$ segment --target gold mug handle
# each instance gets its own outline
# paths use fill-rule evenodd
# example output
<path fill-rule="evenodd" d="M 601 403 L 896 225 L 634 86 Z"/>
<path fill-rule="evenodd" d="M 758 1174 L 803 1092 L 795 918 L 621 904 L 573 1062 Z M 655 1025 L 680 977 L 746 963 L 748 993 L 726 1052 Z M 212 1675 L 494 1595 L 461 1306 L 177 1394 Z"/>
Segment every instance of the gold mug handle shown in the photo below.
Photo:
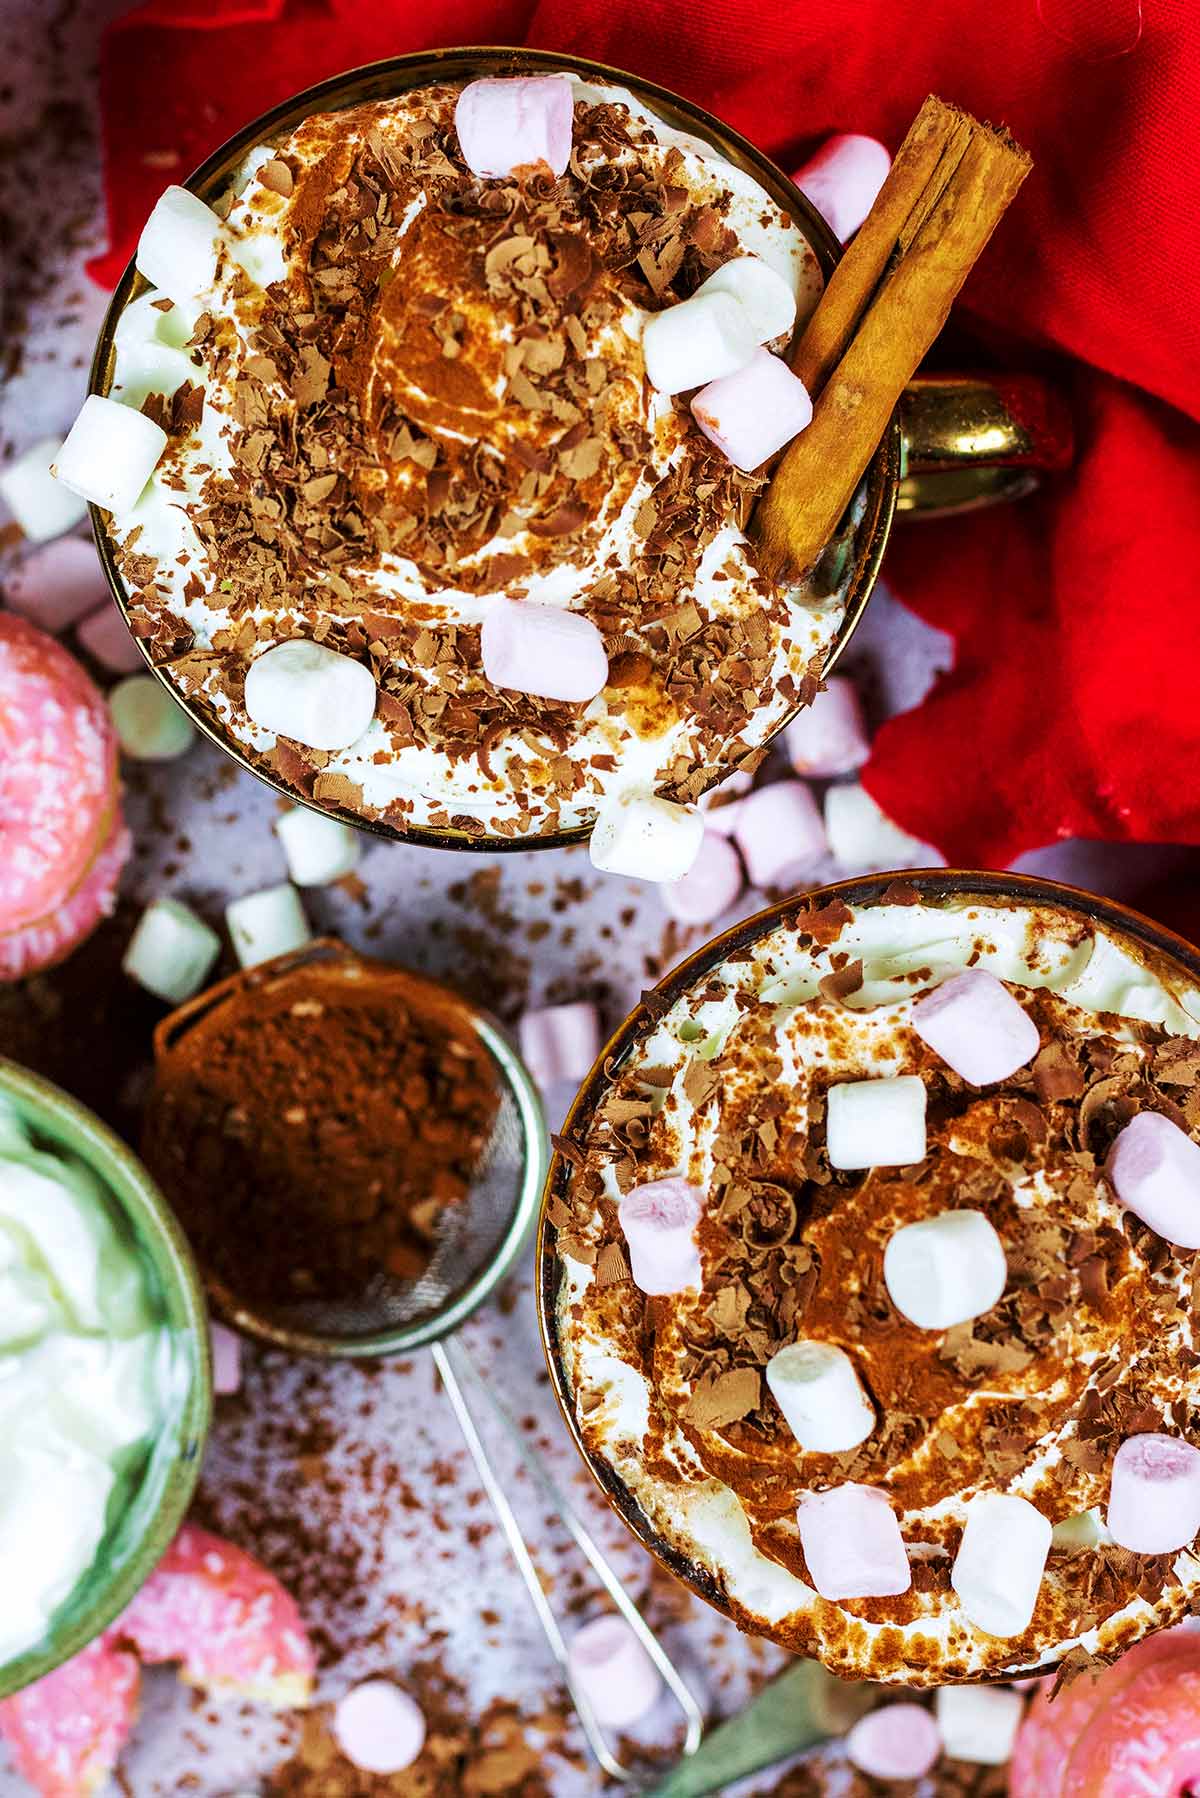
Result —
<path fill-rule="evenodd" d="M 897 513 L 913 516 L 936 517 L 1021 497 L 1037 487 L 1043 474 L 1068 468 L 1074 453 L 1072 421 L 1063 396 L 1050 384 L 1036 376 L 996 374 L 917 375 L 906 389 L 900 404 L 902 454 Z"/>

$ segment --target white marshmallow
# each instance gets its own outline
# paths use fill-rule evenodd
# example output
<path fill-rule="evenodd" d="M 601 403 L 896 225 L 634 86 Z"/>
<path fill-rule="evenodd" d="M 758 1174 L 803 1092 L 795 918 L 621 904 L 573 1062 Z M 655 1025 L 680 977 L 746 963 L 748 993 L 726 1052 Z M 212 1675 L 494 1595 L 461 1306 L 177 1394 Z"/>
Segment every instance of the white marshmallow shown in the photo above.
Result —
<path fill-rule="evenodd" d="M 913 1005 L 909 1021 L 919 1037 L 963 1079 L 974 1086 L 984 1086 L 1005 1079 L 1034 1058 L 1040 1047 L 1040 1035 L 1030 1016 L 997 977 L 982 968 L 969 968 L 945 981 Z"/>
<path fill-rule="evenodd" d="M 171 397 L 186 381 L 198 385 L 204 383 L 204 374 L 183 350 L 153 339 L 121 353 L 121 379 L 112 386 L 111 397 L 135 409 L 140 408 L 148 395 L 154 393 Z"/>
<path fill-rule="evenodd" d="M 87 514 L 86 502 L 55 478 L 50 468 L 62 446 L 59 439 L 41 439 L 0 472 L 0 494 L 26 539 L 35 543 L 47 542 L 63 534 L 81 521 Z"/>
<path fill-rule="evenodd" d="M 233 900 L 226 908 L 225 918 L 240 965 L 247 968 L 301 948 L 311 940 L 311 931 L 298 893 L 290 883 L 286 882 Z"/>
<path fill-rule="evenodd" d="M 699 387 L 746 366 L 760 345 L 751 320 L 737 299 L 730 293 L 714 291 L 674 304 L 650 316 L 644 327 L 642 340 L 646 371 L 652 386 L 665 395 Z"/>
<path fill-rule="evenodd" d="M 1020 1635 L 1029 1627 L 1036 1607 L 1052 1534 L 1052 1524 L 1032 1503 L 1016 1494 L 983 1492 L 968 1500 L 966 1524 L 951 1572 L 951 1585 L 968 1620 L 982 1631 L 1002 1639 Z"/>
<path fill-rule="evenodd" d="M 757 256 L 743 255 L 734 258 L 719 267 L 697 288 L 696 295 L 714 292 L 729 293 L 742 305 L 759 344 L 765 344 L 777 337 L 792 333 L 796 315 L 796 298 L 792 286 L 778 271 Z"/>
<path fill-rule="evenodd" d="M 886 816 L 874 800 L 858 782 L 830 786 L 825 798 L 824 817 L 830 852 L 841 866 L 851 872 L 869 872 L 908 867 L 945 865 L 944 858 L 935 848 L 912 837 Z"/>
<path fill-rule="evenodd" d="M 152 902 L 143 913 L 126 950 L 122 963 L 124 972 L 153 994 L 174 1005 L 180 1004 L 198 992 L 217 961 L 221 948 L 220 937 L 189 907 L 177 899 L 162 897 Z"/>
<path fill-rule="evenodd" d="M 805 878 L 826 852 L 826 838 L 819 811 L 808 787 L 797 780 L 782 780 L 753 791 L 738 805 L 733 834 L 745 863 L 751 884 L 760 888 L 792 888 Z"/>
<path fill-rule="evenodd" d="M 870 1712 L 855 1723 L 845 1738 L 846 1757 L 855 1768 L 878 1779 L 897 1780 L 919 1780 L 932 1769 L 942 1750 L 941 1736 L 933 1715 L 926 1707 L 910 1702 L 892 1703 Z"/>
<path fill-rule="evenodd" d="M 923 1081 L 918 1076 L 902 1076 L 835 1084 L 827 1092 L 826 1145 L 831 1166 L 842 1169 L 911 1165 L 922 1160 L 926 1152 L 926 1094 Z"/>
<path fill-rule="evenodd" d="M 210 1320 L 210 1345 L 214 1393 L 220 1396 L 232 1395 L 238 1391 L 241 1381 L 241 1340 L 238 1335 L 215 1320 Z"/>
<path fill-rule="evenodd" d="M 167 446 L 167 437 L 161 426 L 137 410 L 107 397 L 89 394 L 55 460 L 53 473 L 64 486 L 119 517 L 132 510 Z"/>
<path fill-rule="evenodd" d="M 568 1669 L 573 1686 L 588 1700 L 599 1724 L 612 1729 L 625 1729 L 636 1723 L 653 1708 L 662 1690 L 662 1680 L 647 1651 L 624 1618 L 609 1613 L 590 1620 L 573 1637 L 568 1648 Z"/>
<path fill-rule="evenodd" d="M 848 1355 L 836 1345 L 814 1340 L 801 1340 L 781 1348 L 766 1362 L 765 1377 L 770 1390 L 800 1448 L 807 1453 L 834 1453 L 848 1451 L 866 1440 L 875 1428 L 875 1414 Z"/>
<path fill-rule="evenodd" d="M 1023 1717 L 1024 1705 L 1020 1694 L 1008 1687 L 971 1685 L 940 1687 L 935 1694 L 935 1716 L 945 1754 L 953 1758 L 985 1765 L 1004 1765 L 1011 1757 L 1016 1733 Z"/>
<path fill-rule="evenodd" d="M 283 848 L 292 881 L 298 886 L 305 887 L 329 884 L 352 872 L 357 865 L 361 854 L 361 837 L 354 828 L 338 819 L 314 811 L 298 805 L 276 818 L 274 827 Z"/>
<path fill-rule="evenodd" d="M 686 925 L 704 925 L 719 917 L 735 903 L 742 891 L 744 883 L 741 861 L 736 851 L 724 835 L 705 828 L 698 856 L 681 880 L 663 885 L 661 892 L 663 903 L 670 915 Z"/>
<path fill-rule="evenodd" d="M 7 598 L 12 609 L 51 634 L 60 634 L 100 604 L 112 604 L 93 541 L 76 537 L 62 537 L 29 552 L 7 579 Z"/>
<path fill-rule="evenodd" d="M 195 736 L 195 729 L 184 711 L 161 683 L 150 675 L 133 675 L 119 682 L 108 695 L 109 708 L 122 750 L 130 759 L 152 762 L 172 760 L 189 750 Z"/>
<path fill-rule="evenodd" d="M 1159 1112 L 1139 1112 L 1116 1135 L 1106 1163 L 1106 1174 L 1121 1203 L 1167 1241 L 1185 1249 L 1200 1249 L 1200 1146 L 1171 1120 Z"/>
<path fill-rule="evenodd" d="M 481 628 L 481 656 L 484 675 L 496 687 L 560 701 L 580 703 L 593 699 L 607 683 L 609 664 L 602 635 L 590 617 L 556 606 L 494 597 L 490 602 Z"/>
<path fill-rule="evenodd" d="M 1160 1432 L 1147 1432 L 1123 1440 L 1113 1460 L 1106 1524 L 1114 1542 L 1134 1553 L 1152 1555 L 1173 1553 L 1191 1544 L 1200 1530 L 1200 1451 L 1187 1442 Z"/>
<path fill-rule="evenodd" d="M 590 859 L 597 870 L 661 883 L 682 879 L 697 858 L 704 833 L 704 821 L 701 814 L 648 792 L 629 792 L 614 797 L 600 807 L 589 845 Z"/>
<path fill-rule="evenodd" d="M 185 188 L 175 185 L 168 187 L 156 203 L 143 228 L 135 256 L 137 270 L 164 295 L 183 306 L 191 305 L 215 283 L 220 243 L 225 238 L 221 222 L 211 208 Z"/>
<path fill-rule="evenodd" d="M 883 1274 L 894 1307 L 918 1328 L 940 1331 L 982 1315 L 1000 1301 L 1007 1279 L 1007 1261 L 1001 1241 L 990 1221 L 978 1210 L 951 1210 L 900 1228 L 891 1236 L 884 1253 Z"/>
<path fill-rule="evenodd" d="M 256 658 L 245 676 L 244 705 L 249 718 L 265 730 L 313 748 L 330 751 L 349 747 L 363 735 L 373 719 L 378 692 L 371 670 L 362 663 L 303 637 L 277 644 Z"/>
<path fill-rule="evenodd" d="M 854 772 L 869 758 L 870 745 L 856 688 L 848 678 L 833 675 L 826 685 L 786 728 L 783 740 L 793 768 L 801 777 L 828 778 Z"/>
<path fill-rule="evenodd" d="M 695 1232 L 704 1208 L 704 1195 L 680 1176 L 672 1176 L 635 1187 L 623 1196 L 618 1207 L 618 1219 L 628 1246 L 633 1280 L 642 1292 L 655 1297 L 701 1288 L 702 1268 Z"/>
<path fill-rule="evenodd" d="M 109 672 L 127 674 L 143 669 L 145 664 L 137 644 L 116 602 L 110 597 L 78 625 L 76 635 L 80 646 Z"/>
<path fill-rule="evenodd" d="M 360 1770 L 383 1775 L 399 1772 L 412 1765 L 422 1751 L 426 1735 L 425 1716 L 412 1698 L 389 1680 L 370 1679 L 352 1690 L 337 1703 L 332 1720 L 332 1731 L 344 1755 Z"/>
<path fill-rule="evenodd" d="M 590 1069 L 600 1049 L 600 1031 L 597 1007 L 588 1000 L 527 1011 L 519 1021 L 518 1038 L 521 1055 L 538 1085 L 545 1088 L 557 1081 L 581 1081 Z"/>
<path fill-rule="evenodd" d="M 892 156 L 879 140 L 860 134 L 839 134 L 830 138 L 793 177 L 795 183 L 824 217 L 837 237 L 844 241 L 860 227 L 870 210 L 890 170 Z"/>

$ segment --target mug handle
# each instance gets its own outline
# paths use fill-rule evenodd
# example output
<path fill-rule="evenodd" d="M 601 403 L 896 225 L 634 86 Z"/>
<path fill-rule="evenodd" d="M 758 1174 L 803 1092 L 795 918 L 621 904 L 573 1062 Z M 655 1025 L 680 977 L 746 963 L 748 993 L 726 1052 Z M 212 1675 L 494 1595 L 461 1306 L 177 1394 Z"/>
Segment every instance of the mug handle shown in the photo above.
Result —
<path fill-rule="evenodd" d="M 1074 458 L 1073 424 L 1063 395 L 1038 376 L 1000 374 L 937 374 L 916 376 L 903 393 L 899 407 L 902 439 L 901 477 L 896 512 L 907 516 L 936 517 L 1019 498 L 1037 488 L 1043 473 L 1065 470 Z"/>

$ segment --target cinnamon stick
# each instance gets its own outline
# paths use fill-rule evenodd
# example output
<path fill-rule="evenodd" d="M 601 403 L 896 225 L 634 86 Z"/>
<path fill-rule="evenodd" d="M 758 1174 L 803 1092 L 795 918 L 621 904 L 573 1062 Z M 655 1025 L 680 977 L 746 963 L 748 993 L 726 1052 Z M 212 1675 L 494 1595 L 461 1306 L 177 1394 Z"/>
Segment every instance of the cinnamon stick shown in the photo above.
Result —
<path fill-rule="evenodd" d="M 777 577 L 797 578 L 810 570 L 834 531 L 884 433 L 903 390 L 943 326 L 951 304 L 1031 166 L 1031 157 L 1008 136 L 930 95 L 909 130 L 871 212 L 836 269 L 790 362 L 814 398 L 814 418 L 785 451 L 752 521 L 763 569 Z"/>

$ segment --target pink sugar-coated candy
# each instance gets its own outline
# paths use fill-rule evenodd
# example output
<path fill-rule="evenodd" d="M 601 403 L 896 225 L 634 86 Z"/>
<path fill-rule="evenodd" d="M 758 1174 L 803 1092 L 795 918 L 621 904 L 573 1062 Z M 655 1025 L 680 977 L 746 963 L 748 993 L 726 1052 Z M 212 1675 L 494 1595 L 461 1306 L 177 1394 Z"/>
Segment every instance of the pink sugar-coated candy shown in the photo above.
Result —
<path fill-rule="evenodd" d="M 744 366 L 705 385 L 693 398 L 690 408 L 701 431 L 735 467 L 748 473 L 758 468 L 809 424 L 813 414 L 812 402 L 804 383 L 794 375 L 782 359 L 759 347 Z"/>
<path fill-rule="evenodd" d="M 826 778 L 856 771 L 869 758 L 870 746 L 856 689 L 849 679 L 835 675 L 786 728 L 783 741 L 795 773 L 808 778 Z"/>
<path fill-rule="evenodd" d="M 620 1615 L 608 1614 L 594 1618 L 581 1627 L 570 1642 L 567 1659 L 573 1683 L 590 1703 L 598 1721 L 605 1727 L 622 1730 L 636 1723 L 654 1707 L 662 1689 L 662 1680 L 652 1660 L 630 1625 Z"/>
<path fill-rule="evenodd" d="M 807 785 L 797 780 L 783 780 L 750 793 L 741 803 L 733 835 L 742 855 L 751 884 L 760 888 L 789 888 L 805 877 L 826 852 L 827 843 L 821 814 Z"/>
<path fill-rule="evenodd" d="M 1113 1460 L 1106 1524 L 1116 1543 L 1134 1553 L 1154 1555 L 1174 1552 L 1189 1545 L 1200 1531 L 1200 1450 L 1175 1437 L 1156 1432 L 1132 1436 L 1123 1441 Z"/>
<path fill-rule="evenodd" d="M 911 1572 L 898 1520 L 886 1496 L 874 1487 L 848 1482 L 823 1492 L 804 1493 L 796 1511 L 801 1542 L 812 1583 L 821 1597 L 831 1600 L 899 1595 L 911 1587 Z"/>
<path fill-rule="evenodd" d="M 845 1745 L 847 1757 L 858 1770 L 878 1779 L 907 1780 L 920 1779 L 931 1770 L 941 1754 L 941 1740 L 933 1714 L 923 1706 L 908 1701 L 881 1707 L 859 1719 L 847 1734 Z"/>
<path fill-rule="evenodd" d="M 118 806 L 113 828 L 90 870 L 69 898 L 50 917 L 0 935 L 0 981 L 14 981 L 62 962 L 78 948 L 104 919 L 114 914 L 121 876 L 132 849 L 132 840 Z"/>
<path fill-rule="evenodd" d="M 85 615 L 111 599 L 92 540 L 65 536 L 37 548 L 23 558 L 7 581 L 7 599 L 12 609 L 49 634 L 60 634 Z"/>
<path fill-rule="evenodd" d="M 333 1718 L 333 1733 L 343 1754 L 360 1770 L 381 1775 L 396 1773 L 412 1765 L 422 1751 L 426 1734 L 425 1716 L 411 1697 L 388 1679 L 373 1679 L 360 1684 L 338 1701 Z"/>
<path fill-rule="evenodd" d="M 488 78 L 469 83 L 460 94 L 455 110 L 455 123 L 464 160 L 475 175 L 485 178 L 501 178 L 547 166 L 555 177 L 564 174 L 571 154 L 573 131 L 573 92 L 569 79 L 564 74 L 532 77 Z"/>
<path fill-rule="evenodd" d="M 75 632 L 78 642 L 94 660 L 112 674 L 127 674 L 143 670 L 145 665 L 137 644 L 116 604 L 110 599 L 82 621 Z"/>
<path fill-rule="evenodd" d="M 742 866 L 738 854 L 726 837 L 706 828 L 696 860 L 680 880 L 662 885 L 659 890 L 665 907 L 672 916 L 687 925 L 704 925 L 719 917 L 735 903 L 744 886 Z"/>
<path fill-rule="evenodd" d="M 106 1636 L 93 1641 L 69 1661 L 0 1704 L 0 1736 L 6 1745 L 14 1768 L 42 1798 L 88 1798 L 106 1788 L 136 1718 L 141 1673 L 135 1656 L 117 1649 Z"/>
<path fill-rule="evenodd" d="M 557 1081 L 581 1081 L 591 1068 L 600 1049 L 600 1031 L 597 1007 L 588 1000 L 525 1012 L 519 1022 L 518 1038 L 521 1055 L 538 1085 L 544 1088 Z"/>
<path fill-rule="evenodd" d="M 971 1085 L 986 1086 L 1006 1078 L 1034 1059 L 1040 1048 L 1040 1034 L 1032 1018 L 997 977 L 983 969 L 972 968 L 950 977 L 915 1003 L 908 1019 L 916 1033 L 956 1073 Z"/>
<path fill-rule="evenodd" d="M 702 1270 L 695 1232 L 704 1208 L 704 1195 L 680 1176 L 671 1176 L 632 1188 L 620 1201 L 617 1215 L 628 1246 L 633 1280 L 643 1293 L 653 1296 L 673 1294 L 689 1289 L 699 1289 L 702 1283 Z"/>
<path fill-rule="evenodd" d="M 860 227 L 870 210 L 890 170 L 892 157 L 884 145 L 871 137 L 858 134 L 838 134 L 827 140 L 793 177 L 795 183 L 824 217 L 837 237 L 844 242 Z"/>
<path fill-rule="evenodd" d="M 1167 1116 L 1156 1112 L 1140 1112 L 1115 1136 L 1105 1170 L 1120 1202 L 1169 1243 L 1191 1250 L 1200 1248 L 1200 1146 Z"/>
<path fill-rule="evenodd" d="M 578 703 L 593 699 L 608 679 L 608 660 L 600 632 L 588 617 L 558 607 L 502 598 L 490 602 L 481 630 L 481 652 L 484 675 L 496 687 L 552 699 Z"/>
<path fill-rule="evenodd" d="M 213 1319 L 210 1323 L 211 1353 L 214 1392 L 221 1397 L 234 1394 L 239 1390 L 241 1382 L 241 1339 L 237 1334 Z"/>

